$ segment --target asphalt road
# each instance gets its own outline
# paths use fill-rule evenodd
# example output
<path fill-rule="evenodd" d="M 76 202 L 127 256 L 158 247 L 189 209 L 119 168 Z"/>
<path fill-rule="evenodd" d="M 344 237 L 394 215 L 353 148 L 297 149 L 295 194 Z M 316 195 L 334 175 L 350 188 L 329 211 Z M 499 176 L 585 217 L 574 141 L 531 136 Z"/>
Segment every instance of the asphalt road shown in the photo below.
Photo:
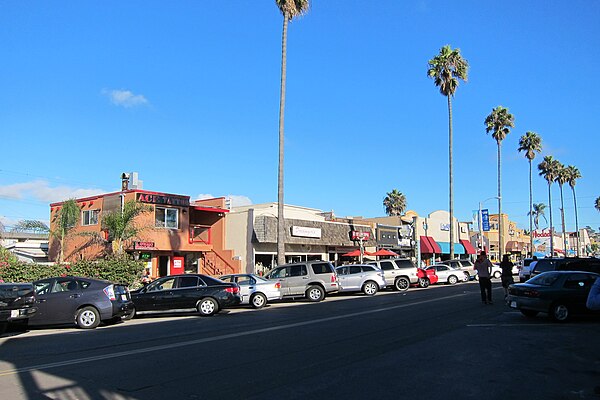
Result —
<path fill-rule="evenodd" d="M 0 399 L 376 399 L 600 399 L 594 391 L 600 384 L 600 320 L 582 319 L 559 325 L 544 317 L 529 319 L 502 304 L 502 290 L 494 283 L 495 305 L 481 305 L 477 282 L 403 292 L 382 292 L 373 297 L 332 295 L 322 303 L 288 302 L 272 305 L 262 310 L 236 309 L 206 319 L 193 315 L 141 318 L 88 331 L 69 328 L 34 330 L 22 333 L 16 332 L 0 337 Z"/>

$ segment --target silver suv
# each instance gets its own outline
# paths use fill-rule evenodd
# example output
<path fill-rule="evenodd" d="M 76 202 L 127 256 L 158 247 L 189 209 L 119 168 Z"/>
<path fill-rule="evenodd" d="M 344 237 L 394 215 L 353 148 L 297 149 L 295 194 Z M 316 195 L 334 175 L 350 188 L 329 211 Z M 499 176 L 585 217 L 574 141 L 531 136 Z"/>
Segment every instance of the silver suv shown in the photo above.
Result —
<path fill-rule="evenodd" d="M 367 264 L 379 267 L 384 273 L 386 284 L 392 286 L 399 291 L 406 291 L 411 284 L 417 284 L 419 279 L 417 273 L 417 268 L 411 260 L 407 258 L 403 259 L 389 259 L 367 262 Z"/>
<path fill-rule="evenodd" d="M 322 301 L 327 293 L 335 292 L 339 290 L 339 284 L 337 275 L 332 264 L 326 261 L 309 261 L 297 263 L 286 264 L 276 267 L 265 276 L 266 279 L 278 281 L 281 283 L 281 291 L 283 297 L 305 297 L 309 300 L 315 302 Z"/>
<path fill-rule="evenodd" d="M 462 270 L 465 274 L 467 276 L 467 280 L 472 280 L 476 279 L 476 270 L 474 270 L 474 266 L 473 262 L 467 259 L 454 259 L 452 260 L 447 260 L 441 261 L 441 263 L 449 266 L 456 269 Z"/>

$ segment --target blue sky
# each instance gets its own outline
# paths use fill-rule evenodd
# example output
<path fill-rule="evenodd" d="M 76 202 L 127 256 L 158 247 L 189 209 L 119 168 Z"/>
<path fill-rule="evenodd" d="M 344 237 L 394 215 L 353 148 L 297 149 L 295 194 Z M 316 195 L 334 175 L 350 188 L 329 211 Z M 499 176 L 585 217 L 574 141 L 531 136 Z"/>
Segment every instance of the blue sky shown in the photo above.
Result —
<path fill-rule="evenodd" d="M 534 168 L 544 155 L 552 155 L 564 164 L 577 166 L 584 177 L 576 183 L 580 225 L 600 228 L 600 215 L 592 205 L 600 194 L 597 121 L 600 114 L 598 67 L 600 56 L 600 1 L 519 1 L 485 2 L 314 0 L 310 12 L 290 25 L 288 35 L 288 72 L 285 124 L 285 203 L 334 211 L 337 216 L 383 216 L 382 199 L 394 188 L 406 194 L 409 208 L 423 215 L 448 207 L 448 121 L 446 100 L 426 75 L 427 63 L 446 44 L 459 48 L 470 65 L 468 82 L 460 85 L 453 101 L 455 216 L 468 221 L 479 202 L 497 194 L 496 142 L 485 132 L 484 119 L 495 106 L 506 106 L 515 117 L 515 127 L 503 143 L 503 210 L 523 228 L 528 227 L 528 162 L 517 150 L 519 137 L 529 130 L 542 136 L 544 151 L 534 162 Z M 9 226 L 22 219 L 49 220 L 49 202 L 119 190 L 121 172 L 138 171 L 145 189 L 192 196 L 234 196 L 234 204 L 277 201 L 277 150 L 282 18 L 274 1 L 54 1 L 6 1 L 0 2 L 0 141 L 0 221 Z M 534 202 L 548 203 L 547 184 L 534 170 Z M 573 203 L 570 187 L 564 187 L 567 230 L 574 230 Z M 553 184 L 554 225 L 560 226 L 558 187 Z M 495 200 L 483 204 L 493 213 L 498 210 Z"/>

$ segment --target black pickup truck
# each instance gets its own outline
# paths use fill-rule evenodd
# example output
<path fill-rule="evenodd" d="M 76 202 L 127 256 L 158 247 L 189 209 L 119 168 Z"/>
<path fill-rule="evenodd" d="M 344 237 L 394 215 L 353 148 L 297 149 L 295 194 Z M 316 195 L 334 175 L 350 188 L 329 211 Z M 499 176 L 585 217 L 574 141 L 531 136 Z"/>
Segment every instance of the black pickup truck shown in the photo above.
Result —
<path fill-rule="evenodd" d="M 38 310 L 35 306 L 35 294 L 33 284 L 29 283 L 2 283 L 0 286 L 0 334 L 4 332 L 9 323 L 17 321 L 25 321 Z"/>

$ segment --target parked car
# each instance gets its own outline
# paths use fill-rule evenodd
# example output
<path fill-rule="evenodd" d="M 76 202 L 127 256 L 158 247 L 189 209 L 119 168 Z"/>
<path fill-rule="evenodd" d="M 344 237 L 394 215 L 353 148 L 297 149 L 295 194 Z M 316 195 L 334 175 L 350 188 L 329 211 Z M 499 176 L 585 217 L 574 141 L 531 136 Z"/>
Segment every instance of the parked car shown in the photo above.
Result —
<path fill-rule="evenodd" d="M 448 265 L 453 268 L 461 270 L 468 276 L 468 280 L 472 280 L 476 279 L 477 272 L 474 268 L 474 264 L 471 260 L 465 259 L 455 259 L 451 260 L 444 260 L 439 263 Z"/>
<path fill-rule="evenodd" d="M 356 292 L 361 291 L 366 295 L 371 296 L 376 294 L 378 290 L 386 288 L 386 283 L 383 271 L 374 265 L 363 265 L 357 264 L 355 265 L 346 265 L 338 267 L 336 269 L 340 286 L 339 292 Z"/>
<path fill-rule="evenodd" d="M 109 281 L 82 277 L 67 276 L 43 279 L 33 282 L 35 292 L 37 312 L 29 320 L 29 325 L 75 324 L 81 329 L 94 329 L 102 322 L 116 321 L 130 314 L 133 308 L 128 289 L 125 285 L 115 284 Z"/>
<path fill-rule="evenodd" d="M 524 282 L 528 280 L 531 276 L 531 268 L 536 265 L 532 262 L 537 261 L 537 259 L 529 258 L 524 258 L 518 265 L 518 274 L 519 280 L 520 282 Z"/>
<path fill-rule="evenodd" d="M 418 278 L 418 287 L 425 288 L 432 284 L 436 284 L 439 279 L 436 273 L 435 269 L 430 269 L 418 268 L 417 274 Z"/>
<path fill-rule="evenodd" d="M 0 285 L 0 334 L 4 332 L 9 323 L 17 322 L 25 322 L 38 310 L 35 306 L 35 292 L 31 283 L 4 283 Z"/>
<path fill-rule="evenodd" d="M 591 272 L 571 271 L 552 271 L 539 274 L 523 283 L 509 285 L 507 301 L 510 307 L 520 310 L 522 314 L 528 317 L 535 317 L 539 312 L 546 313 L 554 320 L 560 322 L 567 321 L 572 315 L 583 314 L 591 314 L 600 315 L 600 311 L 592 311 L 586 308 L 586 301 L 591 287 L 600 275 Z"/>
<path fill-rule="evenodd" d="M 568 257 L 566 258 L 545 258 L 539 259 L 531 271 L 531 275 L 534 276 L 543 272 L 558 270 L 587 271 L 588 272 L 600 273 L 600 259 L 592 257 L 588 258 L 580 257 Z"/>
<path fill-rule="evenodd" d="M 427 267 L 426 270 L 434 270 L 439 279 L 439 282 L 446 283 L 454 285 L 458 282 L 464 282 L 468 280 L 468 276 L 461 270 L 453 268 L 445 264 L 434 264 L 434 265 Z"/>
<path fill-rule="evenodd" d="M 386 283 L 386 285 L 394 288 L 399 291 L 404 291 L 408 289 L 411 284 L 418 284 L 417 268 L 411 260 L 407 258 L 399 258 L 397 259 L 387 259 L 367 262 L 367 264 L 376 266 L 384 272 Z"/>
<path fill-rule="evenodd" d="M 335 292 L 339 290 L 339 284 L 337 275 L 332 264 L 326 261 L 308 261 L 296 263 L 286 264 L 276 267 L 265 276 L 266 279 L 272 280 L 280 282 L 283 297 L 306 297 L 308 300 L 316 302 L 323 300 L 327 293 Z"/>
<path fill-rule="evenodd" d="M 265 306 L 269 301 L 278 300 L 282 298 L 281 286 L 280 282 L 274 282 L 253 274 L 230 274 L 219 277 L 219 279 L 225 282 L 230 282 L 237 283 L 240 288 L 241 304 L 249 304 L 254 308 L 259 309 Z"/>
<path fill-rule="evenodd" d="M 131 292 L 131 298 L 134 304 L 134 310 L 131 316 L 137 314 L 175 312 L 191 312 L 196 311 L 203 316 L 211 316 L 225 308 L 241 304 L 240 288 L 237 283 L 227 282 L 202 274 L 182 274 L 162 277 L 135 291 Z"/>
<path fill-rule="evenodd" d="M 499 264 L 497 263 L 492 263 L 492 268 L 491 277 L 493 278 L 500 279 L 502 274 L 502 270 Z"/>

